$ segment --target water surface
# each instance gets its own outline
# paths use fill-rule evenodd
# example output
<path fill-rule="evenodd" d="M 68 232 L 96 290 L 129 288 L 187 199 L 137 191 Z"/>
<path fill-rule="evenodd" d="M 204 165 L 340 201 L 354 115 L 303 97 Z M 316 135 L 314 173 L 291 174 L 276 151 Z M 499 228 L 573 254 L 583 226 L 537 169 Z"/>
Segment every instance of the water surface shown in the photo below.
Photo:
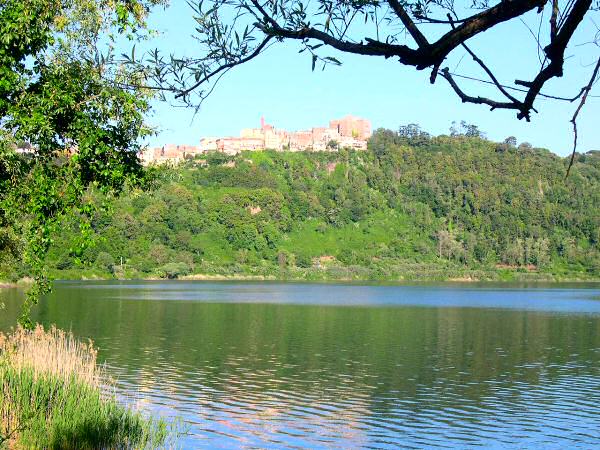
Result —
<path fill-rule="evenodd" d="M 600 446 L 600 285 L 511 286 L 501 285 L 384 286 L 274 283 L 150 282 L 59 282 L 53 295 L 42 303 L 35 314 L 41 322 L 72 330 L 77 336 L 93 338 L 122 392 L 135 393 L 149 412 L 185 420 L 189 434 L 178 441 L 183 448 L 285 447 L 290 448 L 451 448 L 476 446 L 506 448 L 590 448 Z M 0 318 L 0 329 L 9 327 L 17 314 L 18 292 L 3 293 L 8 306 Z"/>

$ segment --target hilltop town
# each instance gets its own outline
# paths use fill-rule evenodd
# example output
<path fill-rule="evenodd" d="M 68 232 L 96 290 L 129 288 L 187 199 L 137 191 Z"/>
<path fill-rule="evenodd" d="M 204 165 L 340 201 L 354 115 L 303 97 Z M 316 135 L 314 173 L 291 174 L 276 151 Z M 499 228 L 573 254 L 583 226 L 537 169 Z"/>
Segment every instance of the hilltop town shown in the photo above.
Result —
<path fill-rule="evenodd" d="M 372 133 L 371 122 L 365 119 L 349 115 L 341 119 L 331 120 L 328 127 L 314 127 L 309 130 L 305 130 L 289 132 L 283 129 L 277 129 L 273 125 L 265 123 L 264 118 L 261 118 L 260 128 L 246 128 L 241 130 L 239 137 L 207 137 L 201 139 L 199 145 L 186 145 L 168 144 L 161 147 L 149 148 L 142 152 L 141 159 L 144 165 L 178 162 L 208 152 L 218 151 L 230 155 L 234 155 L 244 151 L 254 151 L 268 149 L 279 151 L 336 151 L 340 148 L 351 148 L 365 151 L 367 147 L 367 141 Z"/>

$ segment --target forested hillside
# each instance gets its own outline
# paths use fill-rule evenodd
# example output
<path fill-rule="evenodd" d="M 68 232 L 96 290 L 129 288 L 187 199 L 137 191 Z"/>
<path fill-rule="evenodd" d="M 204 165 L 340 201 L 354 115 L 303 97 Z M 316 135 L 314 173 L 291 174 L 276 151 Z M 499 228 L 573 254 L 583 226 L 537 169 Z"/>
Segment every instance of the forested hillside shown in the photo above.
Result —
<path fill-rule="evenodd" d="M 65 223 L 64 233 L 54 244 L 48 262 L 58 278 L 103 277 L 138 278 L 154 277 L 171 278 L 194 274 L 249 275 L 313 279 L 587 279 L 600 277 L 600 151 L 579 155 L 569 177 L 565 179 L 567 159 L 526 144 L 516 147 L 513 138 L 502 144 L 464 135 L 432 137 L 415 127 L 403 127 L 400 132 L 378 130 L 371 139 L 367 152 L 296 153 L 254 152 L 232 157 L 214 153 L 203 160 L 191 160 L 175 168 L 158 168 L 155 188 L 147 192 L 132 190 L 97 213 L 92 223 L 96 244 L 79 254 L 71 245 L 79 230 Z M 4 261 L 5 279 L 26 276 L 28 268 Z M 108 201 L 98 195 L 97 204 Z"/>

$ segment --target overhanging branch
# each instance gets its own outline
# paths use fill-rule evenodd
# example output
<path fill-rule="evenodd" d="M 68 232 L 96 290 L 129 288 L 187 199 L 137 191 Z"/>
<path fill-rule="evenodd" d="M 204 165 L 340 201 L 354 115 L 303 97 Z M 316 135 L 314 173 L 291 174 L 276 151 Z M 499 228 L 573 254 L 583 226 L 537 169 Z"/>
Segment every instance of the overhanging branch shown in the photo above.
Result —
<path fill-rule="evenodd" d="M 501 0 L 495 5 L 468 17 L 459 19 L 449 15 L 444 21 L 418 15 L 408 9 L 403 0 L 386 0 L 382 5 L 378 2 L 341 3 L 335 7 L 326 0 L 316 0 L 321 6 L 313 11 L 299 3 L 298 8 L 270 0 L 214 0 L 215 6 L 197 19 L 203 28 L 198 29 L 206 36 L 203 41 L 211 50 L 202 67 L 184 66 L 182 70 L 191 71 L 195 79 L 182 77 L 176 69 L 171 72 L 182 86 L 175 98 L 184 98 L 200 86 L 231 68 L 257 57 L 271 41 L 298 40 L 312 53 L 313 63 L 318 57 L 314 49 L 324 45 L 346 53 L 397 59 L 401 64 L 415 67 L 418 71 L 432 67 L 430 82 L 435 82 L 439 69 L 447 58 L 455 49 L 462 47 L 481 68 L 502 97 L 495 99 L 479 95 L 470 95 L 464 92 L 448 69 L 439 72 L 463 102 L 488 105 L 491 109 L 511 109 L 517 111 L 517 118 L 529 120 L 537 97 L 567 99 L 542 94 L 541 90 L 549 79 L 562 76 L 566 48 L 585 15 L 590 9 L 593 0 L 570 0 L 564 11 L 559 11 L 557 0 Z M 523 90 L 502 84 L 488 65 L 467 45 L 470 39 L 504 22 L 517 18 L 530 11 L 540 11 L 548 3 L 551 7 L 549 44 L 544 49 L 546 56 L 539 71 L 532 81 L 515 81 Z M 385 8 L 387 17 L 392 21 L 392 28 L 400 22 L 417 45 L 410 46 L 397 42 L 395 33 L 379 38 L 379 22 L 377 22 L 377 40 L 364 35 L 345 36 L 349 25 L 358 14 L 363 14 L 367 23 L 369 16 L 377 13 L 377 8 Z M 233 37 L 233 25 L 224 25 L 215 9 L 225 6 L 233 7 L 248 12 L 251 39 L 246 40 L 248 27 L 243 32 L 243 46 L 236 33 L 237 49 Z M 434 41 L 430 41 L 420 29 L 418 21 L 450 25 L 450 29 Z M 222 48 L 212 48 L 211 43 L 222 34 L 226 35 Z M 262 37 L 258 46 L 247 46 L 248 42 Z M 326 17 L 324 25 L 310 15 Z M 573 101 L 583 96 L 583 88 L 579 95 L 569 100 Z M 337 60 L 329 56 L 323 60 Z M 186 88 L 187 80 L 193 84 Z"/>
<path fill-rule="evenodd" d="M 247 56 L 236 61 L 224 64 L 220 66 L 200 79 L 187 89 L 181 91 L 175 95 L 175 98 L 179 98 L 183 97 L 187 95 L 191 92 L 196 89 L 202 84 L 206 82 L 212 78 L 216 75 L 223 71 L 234 67 L 242 64 L 249 61 L 259 55 L 267 45 L 273 37 L 268 35 L 256 48 L 252 53 Z"/>
<path fill-rule="evenodd" d="M 550 62 L 547 66 L 540 71 L 533 81 L 528 84 L 529 90 L 523 102 L 523 110 L 516 116 L 520 119 L 524 118 L 528 121 L 531 119 L 529 113 L 537 96 L 546 82 L 552 78 L 563 76 L 564 52 L 576 29 L 591 6 L 592 0 L 576 0 L 572 8 L 570 13 L 564 21 L 563 25 L 556 35 L 554 39 L 544 50 Z"/>
<path fill-rule="evenodd" d="M 419 47 L 425 47 L 429 45 L 428 41 L 415 24 L 406 11 L 398 1 L 399 0 L 388 0 L 389 4 L 395 13 L 400 19 L 404 25 Z"/>
<path fill-rule="evenodd" d="M 591 77 L 587 85 L 582 90 L 583 94 L 579 104 L 570 122 L 573 126 L 574 138 L 573 149 L 567 170 L 566 174 L 567 178 L 573 165 L 575 156 L 576 154 L 578 137 L 577 122 L 578 115 L 585 104 L 589 93 L 591 90 L 598 75 L 600 68 L 600 57 L 596 64 Z"/>
<path fill-rule="evenodd" d="M 498 109 L 519 109 L 519 104 L 514 102 L 500 102 L 485 97 L 477 96 L 477 97 L 466 94 L 458 85 L 450 73 L 448 68 L 443 68 L 441 72 L 442 77 L 446 79 L 452 88 L 462 101 L 464 103 L 482 104 L 490 106 L 491 110 Z"/>

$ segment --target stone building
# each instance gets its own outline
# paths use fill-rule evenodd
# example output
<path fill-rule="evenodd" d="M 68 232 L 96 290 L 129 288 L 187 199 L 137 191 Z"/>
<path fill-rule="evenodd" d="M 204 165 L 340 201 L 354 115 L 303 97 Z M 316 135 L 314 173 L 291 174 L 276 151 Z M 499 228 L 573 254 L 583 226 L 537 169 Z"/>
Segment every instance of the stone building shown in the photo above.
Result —
<path fill-rule="evenodd" d="M 179 162 L 187 158 L 192 158 L 196 155 L 201 154 L 202 150 L 200 146 L 188 145 L 184 145 L 166 144 L 165 146 L 159 147 L 148 148 L 141 152 L 140 158 L 143 165 L 156 164 L 161 164 L 167 162 Z"/>
<path fill-rule="evenodd" d="M 337 130 L 341 137 L 351 137 L 360 140 L 367 140 L 372 134 L 371 125 L 370 121 L 352 115 L 348 115 L 341 119 L 330 121 L 329 128 Z"/>
<path fill-rule="evenodd" d="M 232 155 L 239 153 L 242 151 L 253 150 L 262 150 L 265 148 L 264 143 L 264 139 L 247 137 L 227 137 L 223 138 L 220 138 L 216 140 L 217 150 Z"/>
<path fill-rule="evenodd" d="M 367 141 L 372 134 L 370 121 L 351 115 L 339 119 L 331 120 L 328 127 L 315 127 L 308 130 L 289 132 L 266 123 L 261 116 L 260 128 L 246 128 L 241 130 L 239 137 L 208 137 L 201 139 L 199 146 L 169 144 L 162 147 L 148 149 L 140 155 L 144 164 L 159 164 L 169 161 L 176 162 L 210 151 L 218 151 L 231 155 L 237 154 L 243 151 L 253 151 L 267 149 L 279 151 L 336 151 L 340 148 L 351 148 L 364 151 L 367 147 Z"/>

